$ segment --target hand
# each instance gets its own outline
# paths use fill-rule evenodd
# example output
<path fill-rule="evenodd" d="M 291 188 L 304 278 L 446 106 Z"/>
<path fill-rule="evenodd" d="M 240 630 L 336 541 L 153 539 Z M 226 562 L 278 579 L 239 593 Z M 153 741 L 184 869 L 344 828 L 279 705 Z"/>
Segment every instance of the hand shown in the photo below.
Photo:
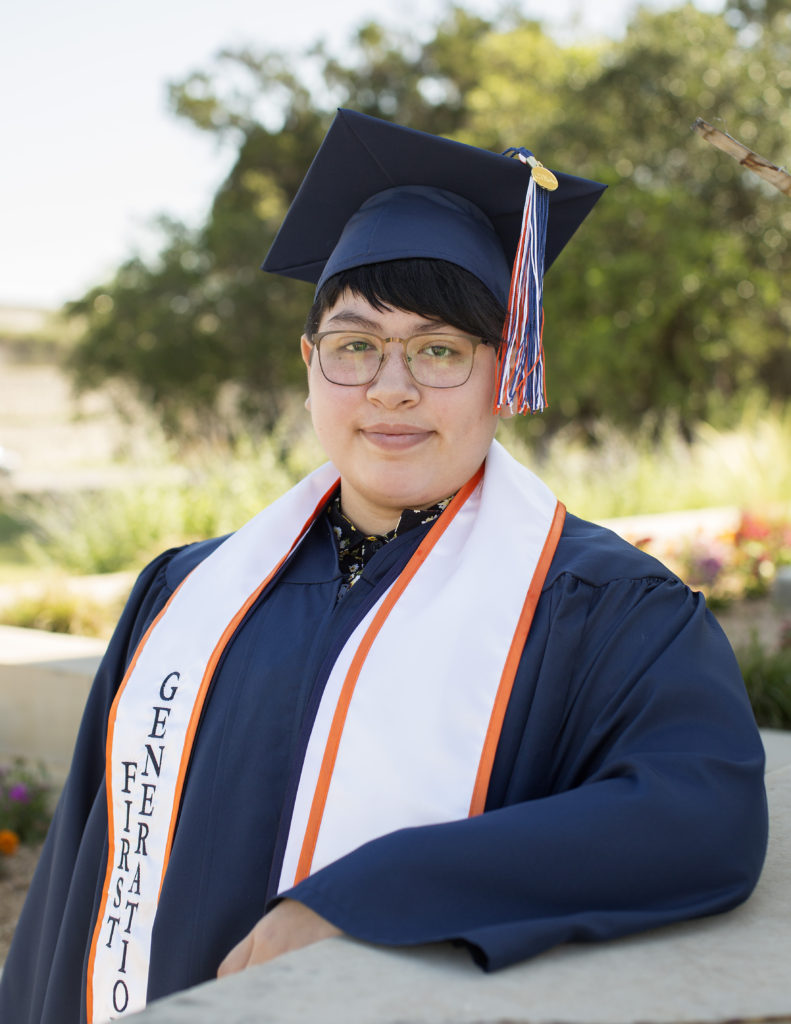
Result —
<path fill-rule="evenodd" d="M 266 962 L 284 953 L 301 948 L 326 938 L 343 934 L 339 929 L 305 905 L 297 901 L 284 899 L 260 920 L 248 935 L 230 951 L 221 964 L 217 973 L 218 978 L 241 971 L 252 965 Z"/>

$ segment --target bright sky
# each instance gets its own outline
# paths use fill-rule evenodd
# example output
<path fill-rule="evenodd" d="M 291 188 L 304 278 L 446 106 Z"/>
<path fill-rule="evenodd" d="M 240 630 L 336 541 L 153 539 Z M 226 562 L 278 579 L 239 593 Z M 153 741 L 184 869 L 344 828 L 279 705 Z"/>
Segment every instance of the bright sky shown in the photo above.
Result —
<path fill-rule="evenodd" d="M 337 50 L 366 17 L 424 27 L 446 8 L 443 0 L 236 0 L 136 0 L 135 4 L 92 0 L 29 0 L 3 6 L 0 30 L 0 305 L 54 307 L 96 285 L 136 248 L 151 252 L 151 220 L 164 212 L 196 226 L 203 220 L 212 196 L 231 164 L 232 152 L 218 150 L 213 140 L 167 112 L 166 84 L 209 65 L 212 55 L 223 46 L 300 51 L 321 37 Z M 516 7 L 560 31 L 576 21 L 578 35 L 620 34 L 634 0 L 518 0 Z M 500 6 L 495 0 L 467 0 L 467 8 L 490 15 Z M 722 0 L 696 0 L 699 8 L 721 10 Z M 668 0 L 653 0 L 650 6 L 669 6 Z"/>

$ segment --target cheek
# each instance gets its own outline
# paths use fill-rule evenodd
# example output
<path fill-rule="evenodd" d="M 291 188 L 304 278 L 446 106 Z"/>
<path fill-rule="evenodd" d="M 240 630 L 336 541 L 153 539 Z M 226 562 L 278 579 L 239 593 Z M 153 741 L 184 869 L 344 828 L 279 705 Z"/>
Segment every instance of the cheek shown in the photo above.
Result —
<path fill-rule="evenodd" d="M 468 396 L 461 410 L 456 409 L 453 418 L 455 422 L 455 435 L 465 438 L 469 447 L 483 444 L 488 448 L 488 443 L 495 434 L 497 418 L 493 412 L 494 392 L 494 384 L 487 381 L 481 382 L 474 392 Z"/>
<path fill-rule="evenodd" d="M 346 389 L 327 387 L 324 380 L 315 381 L 315 370 L 311 369 L 309 407 L 315 433 L 323 445 L 331 444 L 334 439 L 339 439 L 347 433 L 353 418 L 352 413 L 355 403 L 355 396 L 350 393 L 354 389 Z"/>

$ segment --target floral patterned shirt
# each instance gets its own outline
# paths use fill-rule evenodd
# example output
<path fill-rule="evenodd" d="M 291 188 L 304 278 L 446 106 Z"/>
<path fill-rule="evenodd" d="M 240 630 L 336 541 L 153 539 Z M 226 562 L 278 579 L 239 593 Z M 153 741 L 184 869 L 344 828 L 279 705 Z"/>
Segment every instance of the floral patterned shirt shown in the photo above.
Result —
<path fill-rule="evenodd" d="M 417 526 L 433 522 L 450 503 L 452 495 L 427 509 L 407 509 L 403 511 L 396 527 L 384 535 L 367 535 L 356 527 L 341 510 L 339 490 L 328 504 L 326 511 L 335 539 L 338 552 L 338 560 L 343 579 L 339 593 L 339 599 L 355 584 L 360 577 L 367 562 L 374 553 L 395 537 Z"/>

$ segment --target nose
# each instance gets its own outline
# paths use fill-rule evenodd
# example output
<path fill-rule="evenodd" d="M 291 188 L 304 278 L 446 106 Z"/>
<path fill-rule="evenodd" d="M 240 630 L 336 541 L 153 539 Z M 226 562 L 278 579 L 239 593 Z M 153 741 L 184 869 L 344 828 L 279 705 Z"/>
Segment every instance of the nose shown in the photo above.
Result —
<path fill-rule="evenodd" d="M 407 368 L 405 351 L 401 342 L 397 340 L 388 340 L 385 347 L 385 357 L 376 376 L 367 389 L 368 400 L 379 403 L 389 408 L 397 406 L 405 402 L 410 403 L 416 402 L 420 396 L 419 388 Z"/>

